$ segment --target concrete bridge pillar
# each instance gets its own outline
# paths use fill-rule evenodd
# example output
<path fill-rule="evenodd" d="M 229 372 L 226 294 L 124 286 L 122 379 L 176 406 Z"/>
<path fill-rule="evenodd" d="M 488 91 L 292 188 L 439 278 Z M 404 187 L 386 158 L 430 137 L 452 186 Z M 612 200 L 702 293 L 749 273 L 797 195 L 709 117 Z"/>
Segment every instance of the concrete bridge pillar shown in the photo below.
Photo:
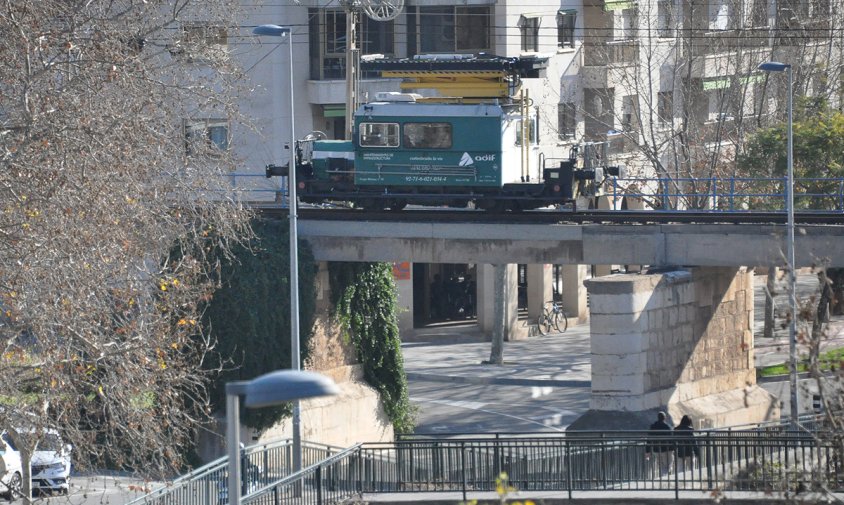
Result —
<path fill-rule="evenodd" d="M 412 263 L 408 262 L 393 262 L 393 274 L 395 281 L 397 292 L 397 315 L 400 334 L 408 334 L 412 333 L 414 327 L 413 322 L 414 293 L 413 282 L 414 284 Z"/>
<path fill-rule="evenodd" d="M 528 314 L 528 320 L 530 324 L 535 323 L 542 312 L 545 302 L 551 300 L 553 296 L 552 272 L 552 265 L 548 264 L 527 264 L 527 292 Z"/>
<path fill-rule="evenodd" d="M 477 315 L 479 327 L 488 340 L 491 340 L 495 326 L 495 305 L 496 299 L 503 301 L 505 322 L 504 335 L 504 340 L 513 340 L 517 333 L 518 313 L 518 266 L 514 264 L 505 265 L 505 281 L 502 286 L 495 282 L 494 265 L 486 264 L 478 264 L 476 268 L 477 274 Z M 496 293 L 496 289 L 501 291 Z"/>
<path fill-rule="evenodd" d="M 644 275 L 617 275 L 586 280 L 591 299 L 592 393 L 589 412 L 570 426 L 568 430 L 646 429 L 655 417 L 655 411 L 665 410 L 676 425 L 684 414 L 690 415 L 698 428 L 720 427 L 778 419 L 780 412 L 777 399 L 756 384 L 753 354 L 753 276 L 744 269 L 713 267 Z"/>
<path fill-rule="evenodd" d="M 576 318 L 578 323 L 583 323 L 588 319 L 589 315 L 587 304 L 587 290 L 584 284 L 586 277 L 588 265 L 567 264 L 562 266 L 563 296 L 562 301 L 563 309 L 569 318 Z"/>

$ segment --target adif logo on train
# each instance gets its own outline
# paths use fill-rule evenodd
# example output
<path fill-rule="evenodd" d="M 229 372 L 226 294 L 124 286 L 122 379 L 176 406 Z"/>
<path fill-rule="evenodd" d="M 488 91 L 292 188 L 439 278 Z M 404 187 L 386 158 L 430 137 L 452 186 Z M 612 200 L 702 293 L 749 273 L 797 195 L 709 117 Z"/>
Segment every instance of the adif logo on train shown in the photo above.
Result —
<path fill-rule="evenodd" d="M 480 155 L 475 157 L 474 159 L 470 156 L 468 152 L 464 152 L 459 162 L 459 166 L 462 167 L 473 165 L 475 161 L 495 161 L 495 155 L 493 154 Z"/>

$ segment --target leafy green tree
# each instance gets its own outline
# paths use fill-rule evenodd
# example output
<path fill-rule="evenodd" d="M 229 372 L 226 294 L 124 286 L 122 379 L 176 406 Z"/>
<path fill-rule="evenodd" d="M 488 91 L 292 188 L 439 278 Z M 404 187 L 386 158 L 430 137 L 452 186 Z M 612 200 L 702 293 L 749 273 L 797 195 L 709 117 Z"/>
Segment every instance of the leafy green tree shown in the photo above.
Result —
<path fill-rule="evenodd" d="M 218 272 L 219 287 L 213 294 L 204 313 L 203 322 L 216 342 L 215 352 L 210 355 L 205 365 L 208 370 L 221 370 L 216 379 L 211 396 L 213 410 L 225 410 L 225 382 L 239 380 L 247 380 L 277 369 L 290 368 L 291 360 L 289 227 L 285 221 L 258 219 L 252 222 L 256 237 L 251 243 L 234 248 L 232 259 L 220 261 Z M 307 358 L 315 311 L 315 279 L 316 265 L 311 252 L 306 243 L 300 242 L 299 261 L 299 274 L 300 346 L 302 363 Z M 266 429 L 282 418 L 290 414 L 290 405 L 271 408 L 242 410 L 243 422 L 257 429 Z"/>
<path fill-rule="evenodd" d="M 830 109 L 822 104 L 797 104 L 793 126 L 793 155 L 795 186 L 795 209 L 808 208 L 835 210 L 844 209 L 841 193 L 841 179 L 844 175 L 844 113 Z M 750 138 L 743 153 L 738 159 L 739 171 L 751 177 L 776 177 L 785 178 L 787 171 L 787 124 L 781 124 L 774 127 L 760 130 Z M 782 183 L 778 187 L 782 192 Z"/>

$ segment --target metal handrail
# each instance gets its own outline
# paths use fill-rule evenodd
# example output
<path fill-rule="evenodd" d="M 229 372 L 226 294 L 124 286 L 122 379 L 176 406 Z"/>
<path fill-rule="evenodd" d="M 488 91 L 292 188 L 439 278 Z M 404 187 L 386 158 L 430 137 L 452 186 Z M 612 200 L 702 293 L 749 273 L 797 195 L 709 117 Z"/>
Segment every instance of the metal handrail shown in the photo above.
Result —
<path fill-rule="evenodd" d="M 355 468 L 353 464 L 358 456 L 362 444 L 357 444 L 289 476 L 249 493 L 240 500 L 243 505 L 255 504 L 287 502 L 287 498 L 294 497 L 313 496 L 315 503 L 322 503 L 324 493 L 330 492 L 335 499 L 349 496 L 357 492 L 358 488 L 354 479 L 350 479 L 351 473 L 337 478 L 329 477 L 333 470 L 337 470 L 344 465 L 353 472 Z M 327 478 L 332 481 L 333 486 L 327 486 Z M 309 499 L 302 502 L 308 503 Z"/>
<path fill-rule="evenodd" d="M 760 178 L 732 177 L 688 178 L 615 178 L 606 181 L 605 194 L 612 197 L 613 210 L 620 210 L 621 203 L 624 198 L 649 199 L 656 203 L 679 202 L 685 204 L 685 208 L 681 205 L 663 205 L 655 210 L 678 212 L 686 210 L 701 211 L 700 205 L 694 205 L 695 200 L 704 204 L 704 211 L 715 212 L 785 211 L 787 177 Z M 834 213 L 844 213 L 844 178 L 796 178 L 795 183 L 795 204 L 798 210 L 824 211 Z"/>
<path fill-rule="evenodd" d="M 133 505 L 157 503 L 173 503 L 204 504 L 211 500 L 216 503 L 218 497 L 224 490 L 228 474 L 228 456 L 223 456 L 167 483 L 145 495 L 131 501 L 126 505 Z M 244 470 L 243 475 L 244 487 L 271 483 L 292 473 L 292 442 L 288 439 L 279 439 L 265 443 L 261 443 L 246 447 L 242 452 Z M 309 461 L 320 461 L 344 449 L 338 447 L 303 441 L 304 460 Z"/>
<path fill-rule="evenodd" d="M 246 489 L 242 503 L 260 505 L 294 501 L 304 504 L 334 503 L 364 493 L 463 492 L 464 502 L 470 492 L 495 491 L 500 473 L 507 473 L 510 483 L 522 492 L 540 491 L 565 493 L 571 498 L 573 492 L 604 491 L 665 491 L 678 497 L 681 490 L 710 491 L 717 490 L 790 491 L 819 482 L 828 490 L 844 491 L 844 470 L 836 446 L 824 431 L 795 430 L 786 423 L 747 430 L 710 430 L 695 432 L 654 432 L 638 430 L 607 432 L 572 432 L 561 434 L 497 434 L 493 437 L 475 436 L 405 439 L 392 442 L 359 444 L 333 454 L 296 473 L 287 475 L 256 489 Z M 217 494 L 166 493 L 166 502 L 191 504 L 218 502 L 227 496 L 219 494 L 223 482 L 212 488 Z M 142 499 L 131 503 L 151 503 Z"/>

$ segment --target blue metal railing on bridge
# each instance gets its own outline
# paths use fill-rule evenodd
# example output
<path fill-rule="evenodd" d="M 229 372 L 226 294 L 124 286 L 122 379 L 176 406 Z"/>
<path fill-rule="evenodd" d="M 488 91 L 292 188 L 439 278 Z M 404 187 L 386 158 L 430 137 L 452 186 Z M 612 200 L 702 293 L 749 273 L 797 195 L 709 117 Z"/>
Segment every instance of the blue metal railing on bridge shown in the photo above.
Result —
<path fill-rule="evenodd" d="M 787 178 L 729 178 L 714 177 L 710 178 L 631 178 L 607 179 L 603 192 L 610 198 L 612 210 L 622 210 L 623 205 L 629 206 L 640 202 L 656 210 L 730 212 L 777 212 L 786 210 Z M 813 211 L 844 212 L 844 178 L 796 178 L 794 182 L 794 207 L 796 211 Z"/>

